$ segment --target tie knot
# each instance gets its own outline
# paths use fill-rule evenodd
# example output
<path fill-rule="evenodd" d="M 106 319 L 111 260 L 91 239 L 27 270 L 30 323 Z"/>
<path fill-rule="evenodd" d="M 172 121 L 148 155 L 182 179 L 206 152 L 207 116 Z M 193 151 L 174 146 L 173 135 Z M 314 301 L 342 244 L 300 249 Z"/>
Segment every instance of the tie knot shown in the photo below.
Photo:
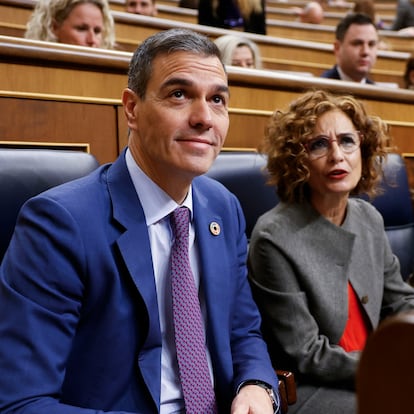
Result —
<path fill-rule="evenodd" d="M 187 238 L 189 230 L 189 216 L 190 210 L 186 207 L 178 207 L 171 215 L 171 222 L 172 230 L 177 240 L 178 239 Z"/>

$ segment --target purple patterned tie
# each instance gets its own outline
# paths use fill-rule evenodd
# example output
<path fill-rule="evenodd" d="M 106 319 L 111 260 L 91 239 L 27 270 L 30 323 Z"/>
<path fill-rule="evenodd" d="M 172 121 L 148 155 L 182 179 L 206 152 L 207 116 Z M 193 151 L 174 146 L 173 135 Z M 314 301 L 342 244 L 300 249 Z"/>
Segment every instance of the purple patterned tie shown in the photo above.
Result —
<path fill-rule="evenodd" d="M 206 354 L 205 337 L 198 294 L 189 261 L 189 209 L 185 207 L 176 209 L 171 215 L 171 225 L 175 240 L 173 244 L 171 258 L 171 275 L 173 306 L 173 317 L 178 364 L 186 411 L 187 414 L 210 414 L 217 413 L 214 391 L 212 385 Z"/>

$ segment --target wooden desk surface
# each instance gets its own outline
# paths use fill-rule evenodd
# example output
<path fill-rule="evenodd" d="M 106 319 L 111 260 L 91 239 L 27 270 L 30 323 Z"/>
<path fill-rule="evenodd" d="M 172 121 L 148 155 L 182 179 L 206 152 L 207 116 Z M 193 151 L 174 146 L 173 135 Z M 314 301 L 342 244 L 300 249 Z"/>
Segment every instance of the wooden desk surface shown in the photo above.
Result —
<path fill-rule="evenodd" d="M 272 19 L 267 19 L 267 31 L 268 35 L 287 38 L 291 39 L 304 40 L 333 44 L 335 40 L 335 26 L 324 24 L 316 24 L 304 23 L 296 21 L 292 21 Z M 380 38 L 387 46 L 389 50 L 405 52 L 410 52 L 414 50 L 414 37 L 402 35 L 395 31 L 379 30 L 378 33 Z"/>
<path fill-rule="evenodd" d="M 244 35 L 257 43 L 260 49 L 264 66 L 269 69 L 274 69 L 306 71 L 318 75 L 324 70 L 334 64 L 333 44 L 303 40 L 298 40 L 272 36 L 266 36 L 249 33 L 244 33 Z M 129 13 L 113 11 L 113 15 L 116 23 L 116 33 L 119 44 L 124 50 L 133 51 L 142 40 L 155 32 L 173 27 L 186 27 L 215 38 L 224 34 L 230 34 L 235 32 L 222 29 L 154 17 L 134 15 Z M 23 35 L 26 21 L 35 0 L 0 0 L 0 34 L 7 35 Z M 381 81 L 399 82 L 397 78 L 401 78 L 405 68 L 405 63 L 411 53 L 405 52 L 379 51 L 377 62 L 372 72 L 374 79 Z M 294 67 L 297 61 L 299 67 Z"/>
<path fill-rule="evenodd" d="M 333 44 L 334 40 L 334 25 L 326 23 L 317 25 L 298 22 L 296 19 L 275 19 L 271 17 L 271 13 L 272 7 L 269 7 L 269 12 L 267 20 L 267 29 L 268 35 L 273 36 L 297 40 L 303 40 Z M 0 21 L 6 23 L 26 25 L 34 6 L 36 0 L 0 0 Z M 157 17 L 161 19 L 174 20 L 180 23 L 197 24 L 197 10 L 181 8 L 174 5 L 157 4 L 158 13 Z M 379 32 L 381 38 L 388 46 L 389 50 L 408 52 L 414 51 L 414 38 L 401 35 L 395 32 L 383 30 Z M 114 2 L 113 9 L 115 13 L 120 13 L 124 13 L 123 2 Z M 125 35 L 124 26 L 120 30 L 116 23 L 116 31 L 117 37 L 129 37 Z M 115 14 L 114 17 L 117 23 L 117 15 Z M 327 11 L 327 18 L 331 12 Z M 279 10 L 283 9 L 280 3 Z M 337 15 L 344 14 L 336 12 Z M 291 10 L 284 8 L 288 12 Z"/>
<path fill-rule="evenodd" d="M 280 7 L 284 8 L 297 7 L 304 7 L 309 0 L 266 0 L 266 5 L 270 7 Z M 377 13 L 383 15 L 394 16 L 396 8 L 396 1 L 391 1 L 385 2 L 376 0 L 375 5 Z M 334 12 L 345 13 L 350 11 L 354 8 L 354 3 L 350 1 L 342 1 L 340 2 L 331 2 L 327 4 L 326 9 L 328 11 Z M 174 2 L 177 0 L 159 0 L 165 3 L 170 2 Z"/>
<path fill-rule="evenodd" d="M 101 105 L 114 114 L 120 112 L 120 101 L 121 93 L 127 82 L 127 69 L 131 54 L 127 52 L 111 51 L 4 37 L 0 36 L 0 59 L 3 63 L 0 67 L 0 90 L 23 94 L 40 94 L 64 97 L 65 102 L 72 101 Z M 401 152 L 414 152 L 412 107 L 414 103 L 414 92 L 403 90 L 386 90 L 377 86 L 363 85 L 327 79 L 303 77 L 271 71 L 249 70 L 230 66 L 228 70 L 231 98 L 229 111 L 231 124 L 226 146 L 255 148 L 263 136 L 264 127 L 271 113 L 277 108 L 282 108 L 306 90 L 317 88 L 327 89 L 337 93 L 351 93 L 366 103 L 369 111 L 381 117 L 389 123 Z M 112 137 L 114 149 L 126 144 L 126 132 L 119 129 L 125 122 L 117 120 L 112 127 L 107 127 L 107 131 L 115 129 L 117 133 Z M 16 114 L 25 114 L 30 121 L 29 111 L 17 111 Z M 79 117 L 78 124 L 89 121 L 87 117 Z M 96 144 L 91 143 L 91 152 L 96 153 Z M 15 128 L 16 122 L 2 127 Z M 94 119 L 100 118 L 94 114 Z"/>
<path fill-rule="evenodd" d="M 65 96 L 57 95 L 39 94 L 0 90 L 0 111 L 5 122 L 0 122 L 0 140 L 5 141 L 18 141 L 73 144 L 88 144 L 91 152 L 101 164 L 112 161 L 119 155 L 119 138 L 127 135 L 126 128 L 122 128 L 123 122 L 118 126 L 122 116 L 120 101 Z M 126 143 L 125 137 L 122 143 Z"/>
<path fill-rule="evenodd" d="M 293 6 L 287 7 L 281 7 L 267 6 L 266 9 L 266 15 L 267 19 L 272 19 L 290 21 L 298 21 L 298 15 L 293 11 Z M 336 26 L 340 20 L 344 17 L 344 12 L 326 10 L 324 12 L 324 16 L 322 24 L 327 25 Z M 378 18 L 379 18 L 387 24 L 391 24 L 394 18 L 394 15 L 387 15 L 378 14 Z"/>

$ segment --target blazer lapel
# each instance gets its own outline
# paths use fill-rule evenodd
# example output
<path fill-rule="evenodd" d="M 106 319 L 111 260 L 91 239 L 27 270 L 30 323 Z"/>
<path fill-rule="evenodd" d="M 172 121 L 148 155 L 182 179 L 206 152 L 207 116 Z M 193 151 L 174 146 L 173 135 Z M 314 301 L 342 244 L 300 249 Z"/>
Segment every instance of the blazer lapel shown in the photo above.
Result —
<path fill-rule="evenodd" d="M 124 152 L 108 171 L 108 187 L 113 206 L 113 217 L 124 229 L 117 241 L 119 249 L 129 273 L 145 305 L 146 316 L 142 320 L 148 319 L 148 332 L 139 356 L 138 363 L 145 382 L 155 402 L 159 407 L 160 397 L 161 367 L 161 339 L 155 281 L 149 238 L 144 213 L 126 166 Z M 159 370 L 154 373 L 154 366 L 159 366 Z"/>
<path fill-rule="evenodd" d="M 220 342 L 224 339 L 223 326 L 229 318 L 229 293 L 231 289 L 229 285 L 230 281 L 226 276 L 231 265 L 229 262 L 228 249 L 226 245 L 225 235 L 226 227 L 222 215 L 218 213 L 214 205 L 208 199 L 205 194 L 201 194 L 197 190 L 196 185 L 193 185 L 193 201 L 194 209 L 195 229 L 199 252 L 200 261 L 201 281 L 205 297 L 206 307 L 208 316 L 207 335 L 209 344 L 209 348 L 213 358 L 216 362 L 216 366 L 221 365 L 216 361 L 220 361 Z"/>

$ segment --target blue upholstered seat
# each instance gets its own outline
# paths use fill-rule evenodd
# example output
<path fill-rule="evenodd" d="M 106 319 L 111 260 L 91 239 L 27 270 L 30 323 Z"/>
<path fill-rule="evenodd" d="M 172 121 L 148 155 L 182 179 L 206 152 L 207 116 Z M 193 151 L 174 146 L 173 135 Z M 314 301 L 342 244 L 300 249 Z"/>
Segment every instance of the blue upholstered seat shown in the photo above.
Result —
<path fill-rule="evenodd" d="M 406 281 L 410 275 L 414 270 L 414 220 L 413 207 L 407 172 L 403 158 L 398 154 L 390 154 L 384 167 L 385 179 L 382 184 L 384 190 L 383 194 L 375 198 L 372 202 L 382 215 L 384 220 L 385 229 L 393 251 L 399 259 L 403 277 Z"/>
<path fill-rule="evenodd" d="M 266 157 L 254 151 L 222 151 L 217 158 L 207 175 L 219 181 L 238 197 L 245 215 L 246 221 L 246 234 L 249 239 L 254 226 L 259 216 L 276 205 L 279 201 L 275 189 L 266 184 L 267 177 L 264 168 L 266 165 Z"/>
<path fill-rule="evenodd" d="M 0 245 L 0 261 L 10 240 L 20 206 L 29 198 L 51 187 L 87 174 L 98 166 L 96 159 L 90 154 L 74 151 L 27 149 L 0 149 L 0 226 L 1 230 Z M 271 208 L 279 201 L 274 188 L 266 185 L 266 157 L 254 151 L 223 151 L 219 155 L 207 175 L 220 181 L 239 198 L 246 218 L 246 233 L 249 238 L 258 217 Z M 394 252 L 400 260 L 403 278 L 407 280 L 409 276 L 414 270 L 414 217 L 408 180 L 404 161 L 399 154 L 391 154 L 385 166 L 384 194 L 374 199 L 373 203 L 383 216 L 387 234 Z"/>
<path fill-rule="evenodd" d="M 20 208 L 27 199 L 49 188 L 85 175 L 99 166 L 98 162 L 92 155 L 84 152 L 46 149 L 0 149 L 0 227 L 1 231 L 0 242 L 0 263 L 10 241 Z"/>

